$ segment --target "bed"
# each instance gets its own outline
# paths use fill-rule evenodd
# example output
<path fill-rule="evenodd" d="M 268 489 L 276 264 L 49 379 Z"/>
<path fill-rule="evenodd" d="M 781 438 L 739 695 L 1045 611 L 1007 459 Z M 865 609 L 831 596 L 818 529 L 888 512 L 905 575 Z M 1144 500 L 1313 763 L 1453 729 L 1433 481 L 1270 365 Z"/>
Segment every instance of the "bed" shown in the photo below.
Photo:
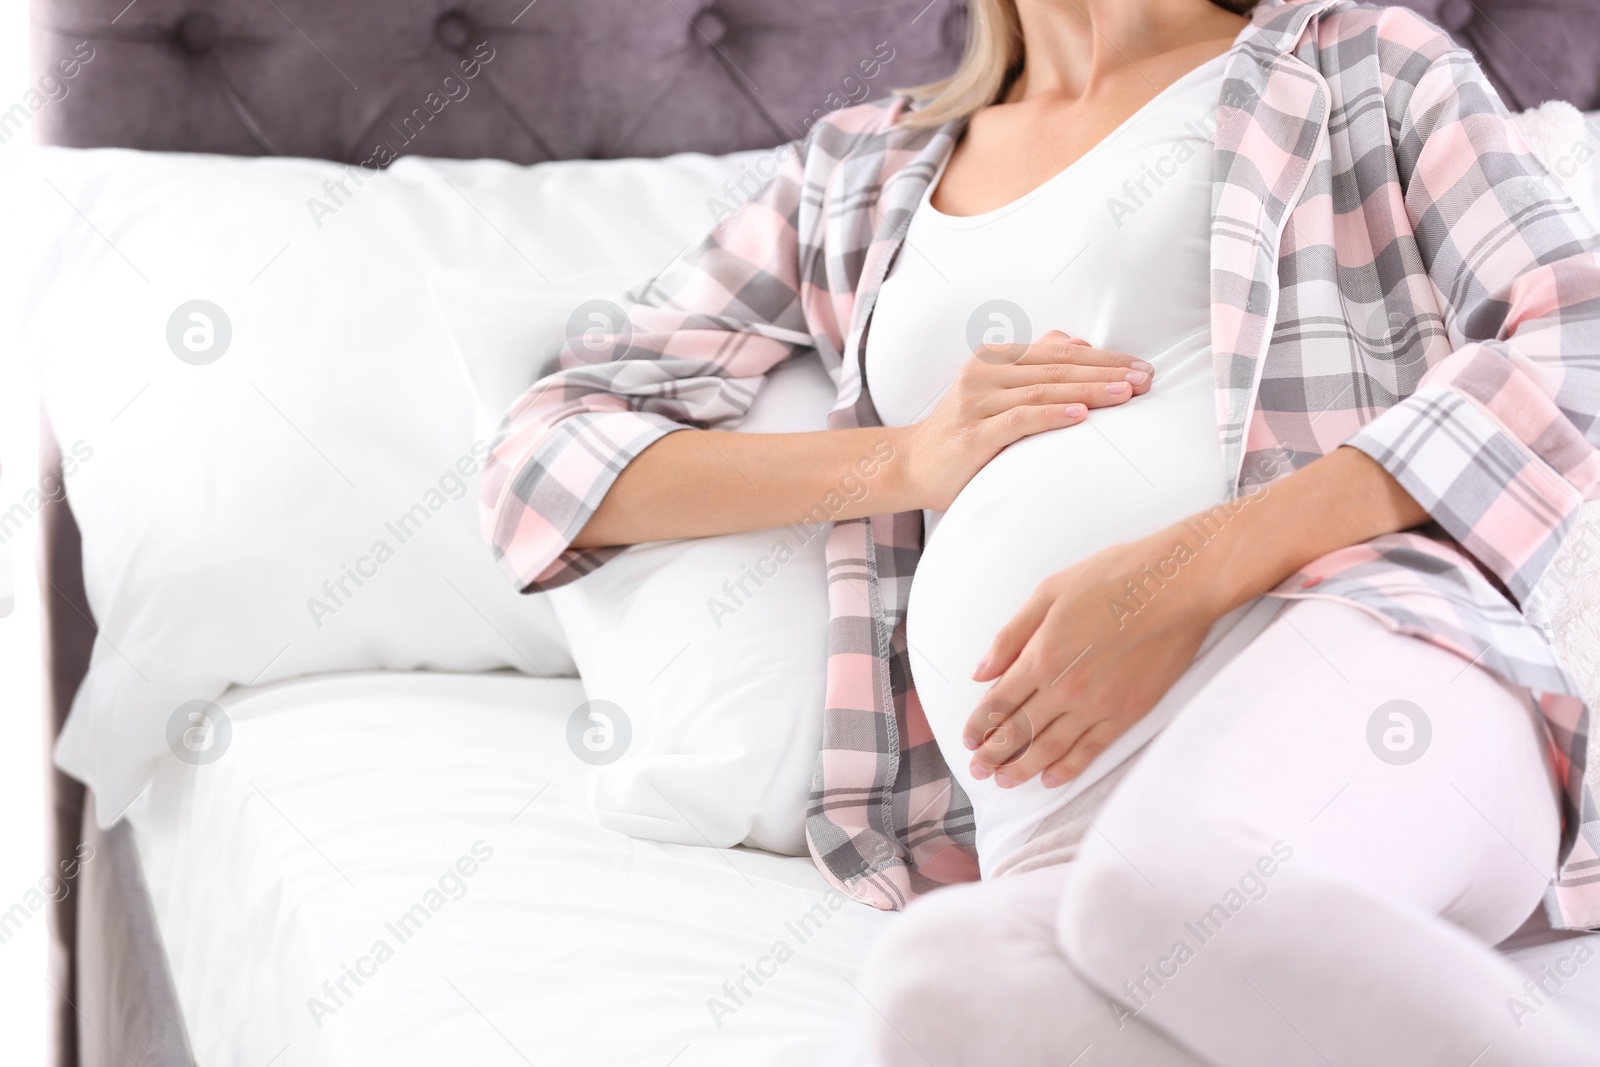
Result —
<path fill-rule="evenodd" d="M 810 1062 L 828 1038 L 826 1021 L 847 1017 L 851 971 L 884 915 L 833 905 L 804 859 L 634 840 L 595 825 L 560 737 L 579 682 L 498 675 L 351 674 L 239 692 L 229 704 L 237 742 L 251 753 L 199 788 L 149 796 L 147 809 L 130 815 L 199 1062 L 325 1064 L 422 1061 L 447 1048 L 452 1058 L 475 1063 L 557 1062 L 577 1064 Z M 765 957 L 763 986 L 726 992 Z M 308 760 L 300 740 L 310 731 L 324 740 Z M 779 941 L 795 951 L 779 968 L 770 956 Z"/>
<path fill-rule="evenodd" d="M 81 784 L 51 769 L 51 865 L 80 859 L 79 890 L 51 907 L 55 1063 L 243 1066 L 431 1061 L 681 1064 L 817 1063 L 853 1009 L 850 975 L 889 916 L 837 901 L 804 857 L 636 839 L 598 822 L 585 803 L 581 772 L 561 741 L 580 683 L 531 671 L 319 671 L 226 691 L 235 755 L 207 774 L 159 780 L 104 831 Z M 618 0 L 363 4 L 33 0 L 33 53 L 41 71 L 90 41 L 93 55 L 35 120 L 41 141 L 60 146 L 364 162 L 377 139 L 397 143 L 395 154 L 529 164 L 761 150 L 801 136 L 817 114 L 870 91 L 932 79 L 954 64 L 966 17 L 958 2 L 871 4 L 841 0 L 640 5 Z M 1476 50 L 1513 109 L 1565 98 L 1585 110 L 1600 108 L 1600 14 L 1581 0 L 1533 4 L 1418 0 L 1416 5 Z M 89 667 L 97 631 L 77 519 L 64 498 L 44 507 L 49 736 L 57 735 Z M 474 107 L 441 107 L 424 129 L 405 125 L 413 103 L 482 41 L 494 46 Z M 1529 972 L 1571 954 L 1569 943 L 1530 928 L 1515 948 Z M 883 82 L 865 88 L 850 72 L 886 40 L 896 56 Z M 46 429 L 45 475 L 57 476 L 74 437 Z M 689 204 L 739 168 L 695 172 L 677 204 Z M 464 172 L 441 165 L 422 177 L 473 194 Z"/>

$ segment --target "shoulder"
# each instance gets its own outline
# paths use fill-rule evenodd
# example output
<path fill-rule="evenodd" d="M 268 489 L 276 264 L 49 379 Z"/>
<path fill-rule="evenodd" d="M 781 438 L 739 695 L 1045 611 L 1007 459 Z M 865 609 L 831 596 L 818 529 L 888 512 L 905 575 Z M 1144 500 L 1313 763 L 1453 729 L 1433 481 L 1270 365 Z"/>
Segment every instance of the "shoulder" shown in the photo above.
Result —
<path fill-rule="evenodd" d="M 896 94 L 841 108 L 821 115 L 816 121 L 816 127 L 829 129 L 845 134 L 884 134 L 892 130 L 911 105 L 909 98 L 900 94 Z"/>
<path fill-rule="evenodd" d="M 1369 60 L 1376 60 L 1385 77 L 1412 78 L 1439 59 L 1452 55 L 1470 55 L 1448 33 L 1419 13 L 1407 7 L 1365 3 L 1342 2 L 1334 5 L 1319 17 L 1312 31 L 1314 46 L 1324 59 L 1324 68 L 1340 72 Z"/>
<path fill-rule="evenodd" d="M 1402 50 L 1422 56 L 1436 58 L 1462 49 L 1446 31 L 1418 12 L 1409 7 L 1366 3 L 1356 4 L 1343 4 L 1330 13 L 1327 23 L 1333 42 L 1367 36 L 1377 48 Z"/>
<path fill-rule="evenodd" d="M 937 134 L 939 127 L 908 127 L 900 121 L 915 105 L 909 96 L 898 94 L 832 111 L 816 119 L 803 140 L 807 170 L 819 167 L 830 168 L 844 161 L 876 164 L 882 177 L 907 162 Z"/>
<path fill-rule="evenodd" d="M 1230 75 L 1259 84 L 1271 78 L 1273 70 L 1309 66 L 1331 90 L 1334 106 L 1361 105 L 1378 98 L 1392 116 L 1404 110 L 1416 86 L 1432 72 L 1451 67 L 1455 77 L 1474 78 L 1478 68 L 1471 55 L 1440 28 L 1410 8 L 1340 0 L 1266 0 L 1252 14 L 1250 23 L 1236 41 Z"/>
<path fill-rule="evenodd" d="M 1380 58 L 1386 66 L 1409 63 L 1415 56 L 1427 62 L 1461 49 L 1445 31 L 1409 7 L 1339 0 L 1267 0 L 1254 10 L 1239 43 L 1265 60 L 1291 53 L 1304 57 L 1308 45 L 1324 74 L 1358 71 L 1371 58 Z"/>
<path fill-rule="evenodd" d="M 1277 31 L 1277 47 L 1310 63 L 1329 86 L 1335 107 L 1361 108 L 1370 100 L 1381 100 L 1388 115 L 1398 122 L 1420 103 L 1432 104 L 1469 86 L 1494 94 L 1471 52 L 1453 40 L 1447 32 L 1410 8 L 1339 0 L 1299 0 L 1275 4 L 1258 14 L 1253 23 L 1267 40 Z"/>

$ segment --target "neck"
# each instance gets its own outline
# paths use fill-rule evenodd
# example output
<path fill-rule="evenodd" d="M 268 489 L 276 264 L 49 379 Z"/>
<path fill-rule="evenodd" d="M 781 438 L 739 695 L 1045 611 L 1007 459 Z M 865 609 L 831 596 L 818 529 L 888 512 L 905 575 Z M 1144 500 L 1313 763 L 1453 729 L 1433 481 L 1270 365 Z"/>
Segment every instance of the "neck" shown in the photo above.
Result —
<path fill-rule="evenodd" d="M 1207 0 L 1015 0 L 1023 37 L 1027 65 L 1006 99 L 1010 102 L 1053 99 L 1065 102 L 1093 97 L 1102 84 L 1155 58 L 1189 48 L 1208 47 L 1215 50 L 1218 40 L 1233 40 L 1247 21 Z"/>

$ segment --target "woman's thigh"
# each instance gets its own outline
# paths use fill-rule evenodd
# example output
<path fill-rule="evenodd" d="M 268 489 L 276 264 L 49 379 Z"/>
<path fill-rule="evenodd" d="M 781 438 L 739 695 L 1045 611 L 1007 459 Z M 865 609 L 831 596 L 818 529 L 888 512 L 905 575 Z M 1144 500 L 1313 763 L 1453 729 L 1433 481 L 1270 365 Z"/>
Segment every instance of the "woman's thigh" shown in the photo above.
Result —
<path fill-rule="evenodd" d="M 1512 933 L 1539 903 L 1553 868 L 1559 839 L 1559 807 L 1543 724 L 1527 699 L 1463 657 L 1389 630 L 1354 607 L 1331 602 L 1296 602 L 1182 709 L 1109 800 L 1063 891 L 1057 934 L 1068 960 L 1135 1017 L 1168 1031 L 1218 1064 L 1320 1063 L 1315 1051 L 1373 1065 L 1465 1062 L 1492 1042 L 1500 1053 L 1537 1037 L 1505 1031 L 1505 1003 L 1521 976 L 1486 947 Z M 1571 1036 L 1552 1032 L 1543 1055 L 1510 1062 L 1560 1063 Z"/>
<path fill-rule="evenodd" d="M 1148 868 L 1168 867 L 1164 852 L 1213 851 L 1220 839 L 1233 845 L 1225 851 L 1269 858 L 1256 873 L 1275 866 L 1317 869 L 1439 915 L 1493 944 L 1513 932 L 1540 901 L 1554 864 L 1560 829 L 1558 795 L 1542 719 L 1527 697 L 1465 659 L 1427 642 L 1389 631 L 1382 623 L 1348 604 L 1297 600 L 1185 707 L 1108 801 L 1090 848 Z"/>

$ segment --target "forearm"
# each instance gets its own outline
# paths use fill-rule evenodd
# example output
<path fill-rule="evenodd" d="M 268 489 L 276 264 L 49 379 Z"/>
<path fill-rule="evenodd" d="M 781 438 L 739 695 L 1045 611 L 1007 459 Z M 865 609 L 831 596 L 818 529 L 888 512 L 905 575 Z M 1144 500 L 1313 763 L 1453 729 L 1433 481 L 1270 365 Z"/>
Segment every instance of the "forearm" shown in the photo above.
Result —
<path fill-rule="evenodd" d="M 1265 592 L 1321 556 L 1386 534 L 1409 529 L 1427 521 L 1427 514 L 1383 467 L 1358 449 L 1342 447 L 1243 499 L 1237 511 L 1195 554 L 1209 560 L 1207 587 L 1212 611 L 1219 616 Z"/>
<path fill-rule="evenodd" d="M 589 548 L 775 528 L 798 522 L 824 522 L 921 508 L 910 492 L 899 431 L 887 427 L 833 430 L 793 434 L 740 433 L 689 429 L 670 433 L 645 449 L 623 470 L 571 546 Z"/>
<path fill-rule="evenodd" d="M 799 522 L 819 523 L 948 506 L 968 480 L 1000 451 L 1025 436 L 1072 427 L 1086 418 L 1090 408 L 1116 406 L 1151 388 L 1151 366 L 1124 354 L 1098 350 L 1054 330 L 1003 361 L 988 349 L 967 359 L 928 416 L 910 425 L 783 434 L 676 430 L 656 440 L 628 461 L 570 547 L 583 549 L 773 528 Z"/>

